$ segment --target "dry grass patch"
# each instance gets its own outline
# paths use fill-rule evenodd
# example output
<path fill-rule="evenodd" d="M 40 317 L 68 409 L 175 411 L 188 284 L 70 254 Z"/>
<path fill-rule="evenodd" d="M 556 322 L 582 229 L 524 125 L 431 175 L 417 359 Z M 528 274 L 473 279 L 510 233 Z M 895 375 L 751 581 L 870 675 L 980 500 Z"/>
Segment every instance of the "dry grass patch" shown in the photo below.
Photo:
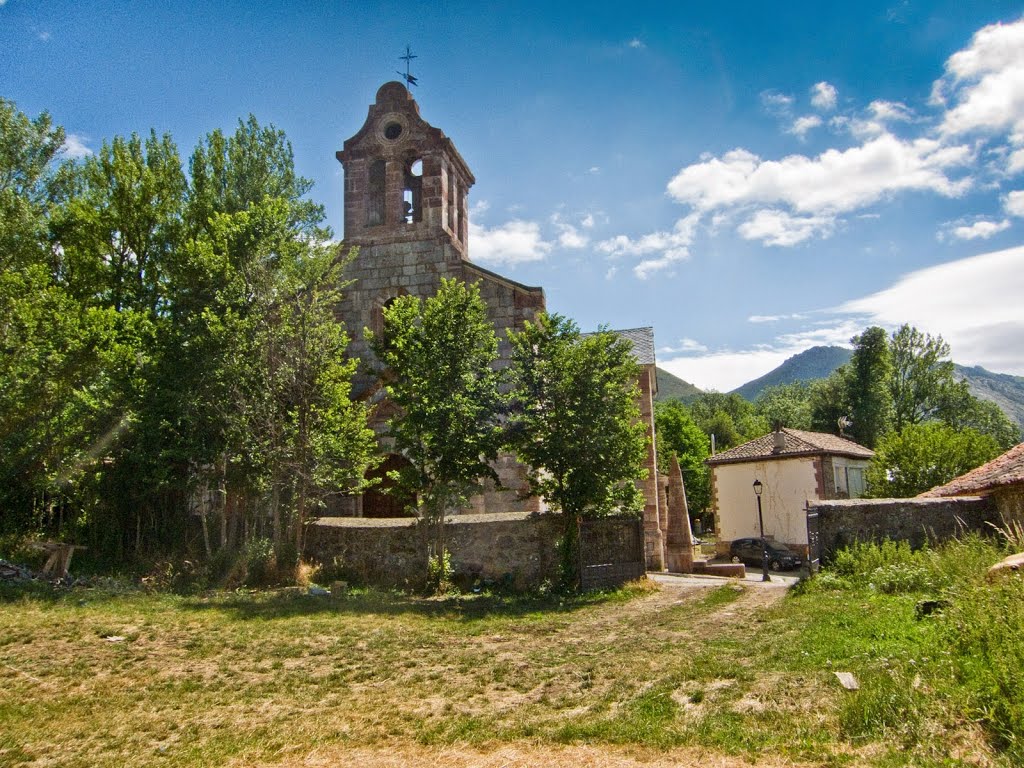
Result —
<path fill-rule="evenodd" d="M 721 765 L 895 765 L 883 744 L 876 753 L 840 738 L 837 717 L 842 693 L 827 670 L 797 656 L 804 609 L 778 588 L 664 588 L 635 585 L 621 592 L 572 599 L 475 597 L 428 600 L 374 592 L 316 598 L 294 591 L 219 594 L 196 598 L 92 591 L 0 591 L 0 605 L 6 624 L 0 645 L 0 766 L 145 766 L 494 765 L 604 766 Z"/>

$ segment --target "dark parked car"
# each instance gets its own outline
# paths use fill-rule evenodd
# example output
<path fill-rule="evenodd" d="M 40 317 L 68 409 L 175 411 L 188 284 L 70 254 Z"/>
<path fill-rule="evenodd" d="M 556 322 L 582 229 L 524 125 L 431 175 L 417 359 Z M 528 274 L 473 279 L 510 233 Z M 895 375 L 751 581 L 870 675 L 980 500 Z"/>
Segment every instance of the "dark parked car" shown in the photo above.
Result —
<path fill-rule="evenodd" d="M 745 538 L 735 540 L 730 544 L 730 560 L 735 563 L 743 562 L 747 564 L 757 566 L 761 566 L 763 557 L 762 538 Z M 800 568 L 803 563 L 801 556 L 784 545 L 767 540 L 768 561 L 770 570 L 787 570 Z"/>

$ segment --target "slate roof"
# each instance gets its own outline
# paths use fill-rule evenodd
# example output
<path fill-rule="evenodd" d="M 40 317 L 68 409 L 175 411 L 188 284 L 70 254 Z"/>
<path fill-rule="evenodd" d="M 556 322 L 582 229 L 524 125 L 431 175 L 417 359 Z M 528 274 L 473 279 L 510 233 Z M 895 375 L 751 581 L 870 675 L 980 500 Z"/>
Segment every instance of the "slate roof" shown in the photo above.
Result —
<path fill-rule="evenodd" d="M 656 365 L 653 327 L 642 327 L 633 329 L 613 330 L 612 332 L 630 341 L 633 347 L 633 351 L 638 363 L 642 365 Z"/>
<path fill-rule="evenodd" d="M 981 495 L 999 488 L 1019 484 L 1024 485 L 1024 443 L 1020 443 L 995 459 L 947 483 L 920 494 L 919 497 L 943 497 L 973 495 Z"/>
<path fill-rule="evenodd" d="M 867 459 L 874 455 L 873 451 L 852 441 L 831 434 L 783 428 L 785 447 L 780 451 L 775 450 L 775 433 L 773 432 L 718 454 L 708 459 L 707 464 L 720 464 L 759 461 L 767 459 L 826 454 Z"/>

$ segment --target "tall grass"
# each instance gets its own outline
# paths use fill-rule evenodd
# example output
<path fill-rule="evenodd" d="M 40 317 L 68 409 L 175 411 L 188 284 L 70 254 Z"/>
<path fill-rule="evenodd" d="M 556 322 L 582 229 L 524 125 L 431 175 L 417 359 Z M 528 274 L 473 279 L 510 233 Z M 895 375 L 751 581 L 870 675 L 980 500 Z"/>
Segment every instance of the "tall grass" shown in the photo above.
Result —
<path fill-rule="evenodd" d="M 1020 527 L 1003 529 L 1003 541 L 971 534 L 932 548 L 913 550 L 904 542 L 856 544 L 838 553 L 831 567 L 809 582 L 804 591 L 836 591 L 864 592 L 912 600 L 918 605 L 917 623 L 931 622 L 930 631 L 921 632 L 917 648 L 908 647 L 905 659 L 886 660 L 887 668 L 866 671 L 859 690 L 844 702 L 839 718 L 844 734 L 854 742 L 869 736 L 883 736 L 909 744 L 925 737 L 925 720 L 952 722 L 966 718 L 981 725 L 998 748 L 1015 764 L 1024 764 L 1024 577 L 1013 574 L 990 583 L 986 578 L 987 568 L 1024 542 Z M 934 696 L 922 695 L 928 689 Z"/>

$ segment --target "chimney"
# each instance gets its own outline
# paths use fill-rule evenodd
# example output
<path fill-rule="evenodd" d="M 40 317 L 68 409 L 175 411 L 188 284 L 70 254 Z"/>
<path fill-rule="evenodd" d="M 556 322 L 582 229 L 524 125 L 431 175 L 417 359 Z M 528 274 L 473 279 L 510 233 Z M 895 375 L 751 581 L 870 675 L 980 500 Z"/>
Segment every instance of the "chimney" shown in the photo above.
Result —
<path fill-rule="evenodd" d="M 783 452 L 786 448 L 785 433 L 780 425 L 778 426 L 773 434 L 773 454 L 778 454 Z"/>

